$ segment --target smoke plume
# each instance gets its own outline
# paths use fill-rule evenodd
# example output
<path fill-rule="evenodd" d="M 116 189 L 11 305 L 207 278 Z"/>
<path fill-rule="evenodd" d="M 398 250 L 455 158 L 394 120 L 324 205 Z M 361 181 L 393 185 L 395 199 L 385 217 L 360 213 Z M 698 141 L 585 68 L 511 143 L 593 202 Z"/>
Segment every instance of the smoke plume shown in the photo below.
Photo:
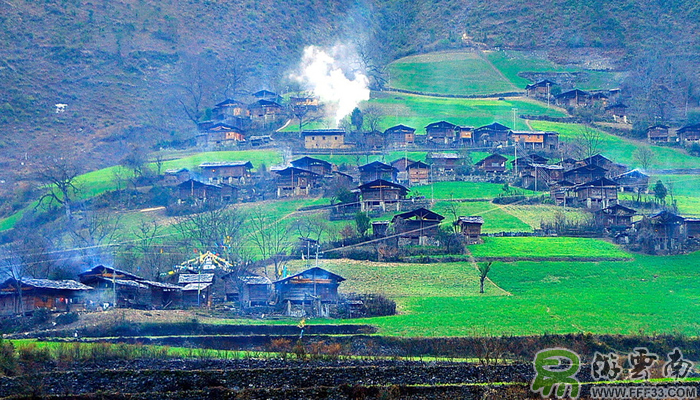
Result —
<path fill-rule="evenodd" d="M 327 51 L 315 46 L 307 46 L 304 50 L 299 73 L 290 75 L 291 79 L 298 81 L 303 85 L 304 89 L 311 92 L 324 103 L 332 108 L 334 113 L 333 117 L 337 126 L 341 119 L 350 114 L 355 107 L 362 101 L 370 100 L 369 80 L 366 75 L 361 72 L 357 62 L 357 57 L 353 50 L 347 46 L 337 45 Z"/>

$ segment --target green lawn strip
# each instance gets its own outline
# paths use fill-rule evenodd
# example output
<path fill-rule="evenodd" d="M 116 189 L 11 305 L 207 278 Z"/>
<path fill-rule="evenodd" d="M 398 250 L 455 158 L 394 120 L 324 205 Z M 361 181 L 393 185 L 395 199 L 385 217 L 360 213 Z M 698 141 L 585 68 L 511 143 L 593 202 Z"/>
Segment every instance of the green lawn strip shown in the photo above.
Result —
<path fill-rule="evenodd" d="M 557 214 L 562 212 L 568 221 L 584 221 L 592 217 L 592 214 L 580 208 L 562 207 L 551 205 L 504 205 L 500 207 L 506 213 L 510 214 L 524 222 L 534 229 L 540 229 L 543 222 L 552 224 Z"/>
<path fill-rule="evenodd" d="M 390 64 L 388 69 L 390 77 L 389 86 L 399 89 L 428 93 L 454 95 L 471 95 L 488 94 L 513 91 L 512 84 L 491 67 L 488 62 L 480 57 L 477 53 L 469 52 L 441 52 L 405 57 Z"/>
<path fill-rule="evenodd" d="M 373 92 L 372 97 L 369 104 L 378 106 L 384 115 L 379 125 L 382 130 L 398 124 L 402 124 L 416 128 L 416 134 L 423 134 L 425 126 L 431 123 L 445 120 L 458 125 L 478 127 L 495 122 L 499 122 L 513 128 L 513 109 L 517 109 L 517 114 L 540 115 L 547 115 L 555 117 L 565 117 L 564 112 L 551 108 L 547 108 L 545 104 L 524 98 L 509 98 L 504 100 L 490 99 L 465 99 L 441 98 L 391 92 Z M 524 120 L 517 118 L 515 130 L 529 130 Z"/>
<path fill-rule="evenodd" d="M 690 168 L 700 168 L 700 158 L 688 155 L 677 149 L 666 147 L 649 145 L 643 142 L 631 140 L 610 134 L 601 131 L 601 142 L 598 147 L 602 154 L 616 162 L 628 165 L 632 168 L 636 168 L 640 167 L 639 163 L 634 159 L 634 151 L 640 147 L 647 146 L 655 153 L 651 163 L 651 169 Z M 550 130 L 560 132 L 560 138 L 566 141 L 571 141 L 580 137 L 582 131 L 587 128 L 582 125 L 541 121 L 529 121 L 533 128 L 537 130 Z"/>
<path fill-rule="evenodd" d="M 512 257 L 516 258 L 539 257 L 578 257 L 593 258 L 597 257 L 614 258 L 632 258 L 629 254 L 623 251 L 617 246 L 600 239 L 564 237 L 485 237 L 483 244 L 469 246 L 471 252 L 474 257 Z"/>
<path fill-rule="evenodd" d="M 518 218 L 504 211 L 499 206 L 487 201 L 463 202 L 459 202 L 437 201 L 432 210 L 446 217 L 443 223 L 449 225 L 453 219 L 451 212 L 451 207 L 456 205 L 457 216 L 471 216 L 476 215 L 484 217 L 484 223 L 482 227 L 482 232 L 487 233 L 510 231 L 527 232 L 532 231 L 532 227 Z"/>
<path fill-rule="evenodd" d="M 500 195 L 504 194 L 503 188 L 503 184 L 498 184 L 486 182 L 478 182 L 448 181 L 446 182 L 437 182 L 431 185 L 415 186 L 411 187 L 411 190 L 414 195 L 418 193 L 429 198 L 433 196 L 436 199 L 446 200 L 473 199 L 492 199 Z M 522 194 L 530 196 L 542 193 L 517 188 L 513 188 Z"/>

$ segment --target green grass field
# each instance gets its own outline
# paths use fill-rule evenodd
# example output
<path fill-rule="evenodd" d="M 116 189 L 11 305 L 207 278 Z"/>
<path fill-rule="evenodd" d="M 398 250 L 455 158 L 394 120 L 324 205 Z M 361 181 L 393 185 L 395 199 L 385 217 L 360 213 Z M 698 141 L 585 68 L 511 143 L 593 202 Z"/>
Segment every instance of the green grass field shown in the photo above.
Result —
<path fill-rule="evenodd" d="M 597 239 L 565 237 L 486 237 L 483 244 L 470 246 L 470 251 L 474 257 L 508 257 L 523 258 L 534 257 L 538 258 L 551 257 L 555 258 L 564 257 L 578 257 L 593 258 L 597 257 L 614 258 L 631 258 L 629 254 L 623 251 L 619 247 L 605 241 Z"/>
<path fill-rule="evenodd" d="M 389 64 L 389 69 L 390 78 L 389 87 L 426 93 L 460 95 L 488 94 L 515 91 L 519 90 L 493 68 L 486 59 L 473 52 L 440 52 L 406 57 Z"/>
<path fill-rule="evenodd" d="M 688 255 L 665 257 L 637 256 L 628 261 L 584 262 L 497 262 L 493 264 L 485 294 L 478 294 L 478 273 L 470 263 L 408 264 L 385 264 L 344 260 L 324 260 L 322 266 L 347 278 L 341 287 L 343 291 L 365 293 L 383 293 L 397 300 L 401 313 L 395 316 L 352 320 L 353 323 L 368 323 L 378 326 L 381 334 L 404 336 L 458 336 L 488 333 L 517 335 L 582 332 L 619 334 L 654 333 L 681 333 L 694 336 L 700 332 L 700 321 L 692 317 L 700 311 L 700 274 L 695 267 L 700 260 L 700 252 Z M 558 244 L 551 249 L 565 245 L 595 254 L 615 254 L 615 247 L 606 243 L 560 242 L 563 238 L 541 238 Z M 522 253 L 523 248 L 506 244 L 502 255 Z"/>

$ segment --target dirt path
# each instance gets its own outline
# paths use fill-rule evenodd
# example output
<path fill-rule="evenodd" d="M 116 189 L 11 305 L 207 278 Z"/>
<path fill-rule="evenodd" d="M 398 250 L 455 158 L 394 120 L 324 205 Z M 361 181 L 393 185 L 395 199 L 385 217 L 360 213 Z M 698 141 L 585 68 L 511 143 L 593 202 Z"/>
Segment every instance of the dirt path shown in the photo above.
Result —
<path fill-rule="evenodd" d="M 493 64 L 486 56 L 482 51 L 476 51 L 476 54 L 485 62 L 504 80 L 515 90 L 517 91 L 521 91 L 522 89 L 518 87 L 512 82 Z"/>

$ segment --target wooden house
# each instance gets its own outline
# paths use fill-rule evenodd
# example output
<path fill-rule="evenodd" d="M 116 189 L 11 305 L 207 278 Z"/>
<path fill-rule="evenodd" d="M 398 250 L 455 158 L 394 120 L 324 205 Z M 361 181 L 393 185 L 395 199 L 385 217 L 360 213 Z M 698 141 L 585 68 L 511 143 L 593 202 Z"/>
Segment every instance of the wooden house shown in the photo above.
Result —
<path fill-rule="evenodd" d="M 580 184 L 596 180 L 605 177 L 608 171 L 608 170 L 604 168 L 597 165 L 589 165 L 587 164 L 571 170 L 567 171 L 563 173 L 563 179 L 576 184 Z"/>
<path fill-rule="evenodd" d="M 251 162 L 247 161 L 227 161 L 225 162 L 205 162 L 200 164 L 199 167 L 202 171 L 202 175 L 206 182 L 213 184 L 245 184 L 249 182 L 251 177 L 251 173 L 253 166 Z"/>
<path fill-rule="evenodd" d="M 528 166 L 532 164 L 547 164 L 549 160 L 548 158 L 533 153 L 526 156 L 516 158 L 510 162 L 514 169 L 516 168 L 523 168 Z"/>
<path fill-rule="evenodd" d="M 576 184 L 569 181 L 563 180 L 561 181 L 552 183 L 549 185 L 550 191 L 550 198 L 554 201 L 557 206 L 569 206 L 574 205 L 574 199 L 576 199 L 576 194 L 574 191 Z"/>
<path fill-rule="evenodd" d="M 580 204 L 589 209 L 602 209 L 618 203 L 618 190 L 619 186 L 616 182 L 606 178 L 601 178 L 579 185 L 578 185 L 573 189 Z"/>
<path fill-rule="evenodd" d="M 211 306 L 212 299 L 211 292 L 212 287 L 215 282 L 215 273 L 199 273 L 197 274 L 179 274 L 178 279 L 178 283 L 181 287 L 182 293 L 182 303 L 184 307 L 204 306 L 208 307 Z"/>
<path fill-rule="evenodd" d="M 245 104 L 239 101 L 232 99 L 227 99 L 217 104 L 216 103 L 212 110 L 212 118 L 215 120 L 228 120 L 232 118 L 241 117 L 249 117 L 249 112 Z"/>
<path fill-rule="evenodd" d="M 260 147 L 264 146 L 269 145 L 274 142 L 274 139 L 269 135 L 257 135 L 253 136 L 248 137 L 248 143 L 249 143 L 251 147 Z"/>
<path fill-rule="evenodd" d="M 460 216 L 455 223 L 457 227 L 459 232 L 464 236 L 467 244 L 476 244 L 484 242 L 481 238 L 481 231 L 484 221 L 483 217 L 479 216 Z"/>
<path fill-rule="evenodd" d="M 381 179 L 378 179 L 371 182 L 361 185 L 357 188 L 360 192 L 361 196 L 361 211 L 365 212 L 374 210 L 389 211 L 399 211 L 401 203 L 406 197 L 408 189 L 402 185 Z"/>
<path fill-rule="evenodd" d="M 421 161 L 417 161 L 407 166 L 408 182 L 412 185 L 425 185 L 429 184 L 430 180 L 430 172 L 431 168 L 429 164 Z"/>
<path fill-rule="evenodd" d="M 398 175 L 398 169 L 390 165 L 376 161 L 358 167 L 360 174 L 360 181 L 363 183 L 374 181 L 380 179 L 386 180 L 392 182 L 396 182 Z"/>
<path fill-rule="evenodd" d="M 139 282 L 145 279 L 125 271 L 100 265 L 78 275 L 80 282 L 85 285 L 92 287 L 95 291 L 92 297 L 99 304 L 107 304 L 121 308 L 151 308 L 152 306 L 150 297 L 151 291 L 147 285 Z"/>
<path fill-rule="evenodd" d="M 330 175 L 333 171 L 333 166 L 330 162 L 306 156 L 295 160 L 290 163 L 293 167 L 313 172 L 317 174 L 322 176 L 326 176 Z"/>
<path fill-rule="evenodd" d="M 474 128 L 467 126 L 459 126 L 457 129 L 457 139 L 458 143 L 464 146 L 471 147 L 475 145 L 474 132 Z"/>
<path fill-rule="evenodd" d="M 700 123 L 692 125 L 687 125 L 680 128 L 676 131 L 677 136 L 679 137 L 680 141 L 684 145 L 688 145 L 694 143 L 700 143 Z"/>
<path fill-rule="evenodd" d="M 477 168 L 477 169 L 485 173 L 490 174 L 501 174 L 506 172 L 506 166 L 507 158 L 499 154 L 492 154 L 474 164 Z"/>
<path fill-rule="evenodd" d="M 449 145 L 455 142 L 457 125 L 444 121 L 432 123 L 425 127 L 426 133 L 426 138 L 429 143 L 440 145 Z"/>
<path fill-rule="evenodd" d="M 636 214 L 636 210 L 617 204 L 615 204 L 596 211 L 595 214 L 596 223 L 599 225 L 609 229 L 622 230 L 632 227 L 632 217 Z"/>
<path fill-rule="evenodd" d="M 612 117 L 615 122 L 622 123 L 629 123 L 627 117 L 628 113 L 627 111 L 629 107 L 622 103 L 616 103 L 605 107 L 605 113 L 611 117 Z"/>
<path fill-rule="evenodd" d="M 161 309 L 181 307 L 182 305 L 182 288 L 179 286 L 166 283 L 147 280 L 139 280 L 138 283 L 147 286 L 150 292 L 150 294 L 142 299 L 144 304 L 150 304 L 150 308 Z"/>
<path fill-rule="evenodd" d="M 555 97 L 556 104 L 563 107 L 583 107 L 588 106 L 592 104 L 591 93 L 577 89 L 573 89 L 562 93 L 556 96 Z"/>
<path fill-rule="evenodd" d="M 643 193 L 647 193 L 649 188 L 649 184 L 650 176 L 638 169 L 636 169 L 626 172 L 615 177 L 614 179 L 620 186 L 623 192 Z"/>
<path fill-rule="evenodd" d="M 668 143 L 673 141 L 669 131 L 669 127 L 665 125 L 656 125 L 649 127 L 646 131 L 648 141 L 653 144 L 658 143 Z"/>
<path fill-rule="evenodd" d="M 554 151 L 559 148 L 559 135 L 557 132 L 549 131 L 511 131 L 510 136 L 511 141 L 518 144 L 527 149 L 535 150 Z"/>
<path fill-rule="evenodd" d="M 423 245 L 427 244 L 426 239 L 431 237 L 434 238 L 437 234 L 439 230 L 439 226 L 441 222 L 445 217 L 437 213 L 421 207 L 421 208 L 395 215 L 392 219 L 392 223 L 394 224 L 396 231 L 400 238 L 407 238 L 414 244 Z"/>
<path fill-rule="evenodd" d="M 494 122 L 494 123 L 476 128 L 473 133 L 476 145 L 480 146 L 493 147 L 500 145 L 506 145 L 509 140 L 510 128 L 504 125 Z"/>
<path fill-rule="evenodd" d="M 329 316 L 330 312 L 330 306 L 338 303 L 339 299 L 338 294 L 338 286 L 346 279 L 341 276 L 318 267 L 314 267 L 274 282 L 274 288 L 277 299 L 277 303 L 286 306 L 289 315 L 291 313 L 293 305 L 303 307 L 307 314 L 315 316 Z"/>
<path fill-rule="evenodd" d="M 234 145 L 245 140 L 245 132 L 243 129 L 224 123 L 216 123 L 205 129 L 205 130 L 198 140 L 198 145 L 223 145 L 221 146 Z"/>
<path fill-rule="evenodd" d="M 528 84 L 525 89 L 526 89 L 526 97 L 534 97 L 545 98 L 545 99 L 551 95 L 551 90 L 554 86 L 558 86 L 555 82 L 545 79 L 532 84 Z"/>
<path fill-rule="evenodd" d="M 404 125 L 397 125 L 392 127 L 391 127 L 384 131 L 384 135 L 386 142 L 387 146 L 400 147 L 404 147 L 415 144 L 415 129 Z"/>
<path fill-rule="evenodd" d="M 645 218 L 635 223 L 637 230 L 649 229 L 653 235 L 654 239 L 654 248 L 658 251 L 664 251 L 677 248 L 687 237 L 685 227 L 685 218 L 666 210 L 664 210 Z"/>
<path fill-rule="evenodd" d="M 251 118 L 256 119 L 273 119 L 278 117 L 284 115 L 285 112 L 284 107 L 275 101 L 260 99 L 253 103 L 248 106 L 250 113 Z"/>
<path fill-rule="evenodd" d="M 372 229 L 374 239 L 375 238 L 383 237 L 387 236 L 387 232 L 390 222 L 388 221 L 372 221 L 371 226 L 372 224 Z"/>
<path fill-rule="evenodd" d="M 614 167 L 615 163 L 608 158 L 598 153 L 592 156 L 585 158 L 580 161 L 580 165 L 596 165 L 604 168 L 610 171 Z"/>
<path fill-rule="evenodd" d="M 362 133 L 362 142 L 360 147 L 369 150 L 382 150 L 385 146 L 385 138 L 382 132 L 376 130 L 371 131 Z"/>
<path fill-rule="evenodd" d="M 163 184 L 167 186 L 174 186 L 191 179 L 191 174 L 188 168 L 181 168 L 179 169 L 169 169 L 165 171 L 163 179 Z"/>
<path fill-rule="evenodd" d="M 350 147 L 345 142 L 345 131 L 341 129 L 319 129 L 315 130 L 306 130 L 301 133 L 304 139 L 304 145 L 306 149 L 342 149 Z"/>
<path fill-rule="evenodd" d="M 238 187 L 226 184 L 214 185 L 201 182 L 196 180 L 191 179 L 176 186 L 177 190 L 177 196 L 180 201 L 190 201 L 196 203 L 211 201 L 226 203 L 238 201 L 239 189 Z"/>
<path fill-rule="evenodd" d="M 398 170 L 397 176 L 397 182 L 402 184 L 406 184 L 409 180 L 407 166 L 416 162 L 405 157 L 402 157 L 391 162 L 390 165 Z"/>
<path fill-rule="evenodd" d="M 348 174 L 338 171 L 332 171 L 332 181 L 335 187 L 351 188 L 354 184 L 354 177 Z"/>
<path fill-rule="evenodd" d="M 428 153 L 426 157 L 426 162 L 431 165 L 434 171 L 440 173 L 449 172 L 453 172 L 460 164 L 463 159 L 459 154 L 455 153 Z"/>
<path fill-rule="evenodd" d="M 685 233 L 688 238 L 700 239 L 700 219 L 694 218 L 684 218 L 685 225 L 685 229 L 686 229 Z"/>
<path fill-rule="evenodd" d="M 288 197 L 309 196 L 313 189 L 317 188 L 322 176 L 311 171 L 293 167 L 289 167 L 279 171 L 275 171 L 278 176 L 276 177 L 277 193 L 277 198 Z"/>
<path fill-rule="evenodd" d="M 268 277 L 256 275 L 244 275 L 236 278 L 239 282 L 239 288 L 238 300 L 242 307 L 246 308 L 258 306 L 264 306 L 268 305 L 271 299 L 272 291 L 272 283 Z"/>
<path fill-rule="evenodd" d="M 0 316 L 8 316 L 23 313 L 30 313 L 37 309 L 46 309 L 57 312 L 84 311 L 87 295 L 93 288 L 72 280 L 57 280 L 24 278 L 19 280 L 11 278 L 0 284 Z M 17 293 L 21 293 L 21 297 Z"/>
<path fill-rule="evenodd" d="M 537 164 L 532 164 L 528 164 L 519 169 L 519 175 L 521 178 L 521 187 L 535 190 L 535 191 L 548 189 L 550 185 L 563 180 L 564 168 L 559 165 Z"/>
<path fill-rule="evenodd" d="M 597 91 L 596 92 L 592 92 L 590 98 L 590 105 L 598 105 L 604 108 L 608 106 L 609 102 L 609 96 L 607 92 Z"/>

